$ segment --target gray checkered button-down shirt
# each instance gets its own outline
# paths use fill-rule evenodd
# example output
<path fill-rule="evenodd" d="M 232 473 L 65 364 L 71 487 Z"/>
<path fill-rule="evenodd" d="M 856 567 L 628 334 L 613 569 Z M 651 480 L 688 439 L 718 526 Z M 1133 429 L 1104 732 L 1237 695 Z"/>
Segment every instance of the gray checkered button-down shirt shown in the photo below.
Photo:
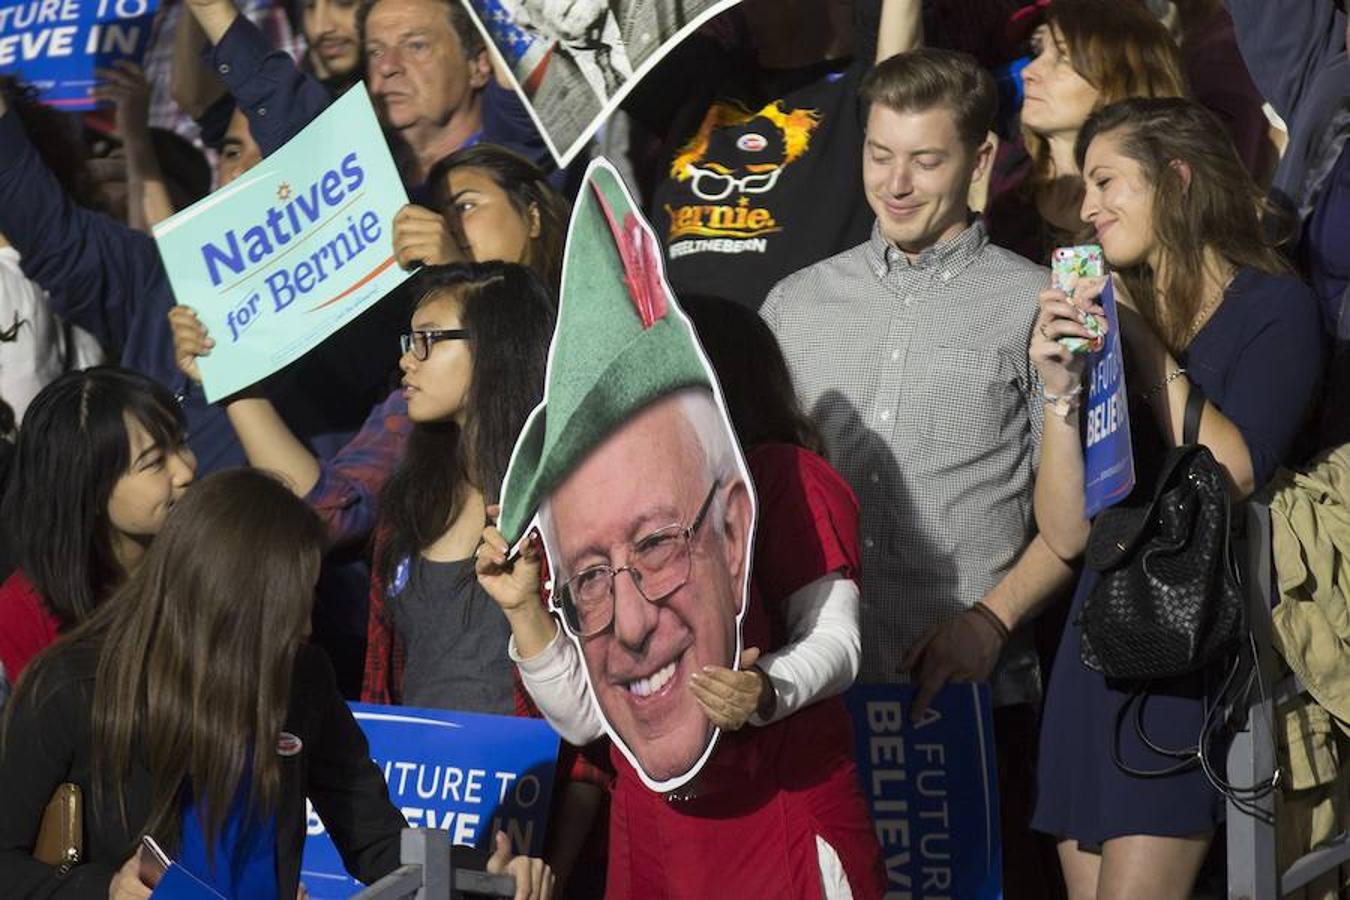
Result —
<path fill-rule="evenodd" d="M 861 503 L 862 573 L 862 682 L 894 681 L 905 650 L 930 626 L 946 621 L 983 598 L 1009 570 L 1033 535 L 1032 489 L 1042 422 L 1041 388 L 1026 354 L 1040 291 L 1049 283 L 1046 269 L 989 243 L 983 223 L 978 220 L 959 235 L 926 251 L 913 264 L 875 229 L 868 242 L 789 276 L 772 290 L 761 312 L 783 347 L 802 405 L 823 431 L 832 462 L 851 484 Z M 1017 634 L 993 677 L 996 704 L 1033 701 L 1039 697 L 1038 669 L 1028 635 Z"/>

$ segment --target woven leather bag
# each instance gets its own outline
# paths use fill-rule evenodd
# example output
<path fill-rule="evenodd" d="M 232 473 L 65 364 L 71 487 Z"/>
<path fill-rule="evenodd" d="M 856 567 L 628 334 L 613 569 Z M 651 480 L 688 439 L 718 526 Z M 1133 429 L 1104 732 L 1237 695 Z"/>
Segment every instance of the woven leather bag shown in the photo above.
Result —
<path fill-rule="evenodd" d="M 1081 657 L 1084 664 L 1114 679 L 1158 679 L 1192 673 L 1233 654 L 1245 630 L 1244 603 L 1230 552 L 1230 505 L 1225 476 L 1207 447 L 1195 443 L 1205 397 L 1193 386 L 1187 404 L 1182 445 L 1168 452 L 1152 492 L 1136 490 L 1119 505 L 1100 513 L 1091 527 L 1085 563 L 1101 575 L 1086 601 L 1079 622 L 1082 634 Z"/>

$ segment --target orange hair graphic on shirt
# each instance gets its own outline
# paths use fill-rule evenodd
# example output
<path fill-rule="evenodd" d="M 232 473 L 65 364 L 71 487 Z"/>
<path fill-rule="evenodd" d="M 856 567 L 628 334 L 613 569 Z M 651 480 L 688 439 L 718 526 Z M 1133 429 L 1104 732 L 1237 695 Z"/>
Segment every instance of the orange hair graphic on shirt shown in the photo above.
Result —
<path fill-rule="evenodd" d="M 751 111 L 739 103 L 715 103 L 707 113 L 698 131 L 676 154 L 671 167 L 671 176 L 680 182 L 690 179 L 688 167 L 703 160 L 707 152 L 711 133 L 714 128 L 742 125 L 761 117 L 775 125 L 782 133 L 786 150 L 781 166 L 785 167 L 805 153 L 809 146 L 811 134 L 820 121 L 820 113 L 809 109 L 783 110 L 781 101 L 774 101 L 757 111 Z"/>

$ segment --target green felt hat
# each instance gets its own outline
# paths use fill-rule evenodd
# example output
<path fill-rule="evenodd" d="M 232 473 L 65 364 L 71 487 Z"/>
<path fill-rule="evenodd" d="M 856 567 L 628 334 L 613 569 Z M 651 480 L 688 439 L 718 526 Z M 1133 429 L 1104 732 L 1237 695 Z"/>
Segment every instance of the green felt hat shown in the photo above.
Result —
<path fill-rule="evenodd" d="M 503 483 L 499 529 L 512 545 L 524 534 L 544 498 L 606 437 L 650 403 L 681 388 L 713 385 L 690 323 L 676 305 L 665 278 L 661 250 L 649 225 L 642 219 L 621 180 L 606 159 L 593 160 L 574 208 L 566 244 L 559 312 L 551 346 L 544 400 L 530 415 L 518 439 Z"/>

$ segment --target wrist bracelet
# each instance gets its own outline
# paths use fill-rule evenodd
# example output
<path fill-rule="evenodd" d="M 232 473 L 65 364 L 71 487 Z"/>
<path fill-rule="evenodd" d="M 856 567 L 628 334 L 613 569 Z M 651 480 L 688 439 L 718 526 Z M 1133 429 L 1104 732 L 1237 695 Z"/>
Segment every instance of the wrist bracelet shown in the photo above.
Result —
<path fill-rule="evenodd" d="M 1042 388 L 1042 397 L 1055 415 L 1061 419 L 1067 421 L 1068 415 L 1078 406 L 1078 399 L 1082 393 L 1083 387 L 1081 382 L 1064 394 L 1053 394 Z"/>
<path fill-rule="evenodd" d="M 1183 367 L 1175 370 L 1168 374 L 1164 379 L 1137 395 L 1140 400 L 1146 404 L 1151 404 L 1154 398 L 1167 389 L 1170 384 L 1177 379 L 1187 374 L 1187 370 Z"/>
<path fill-rule="evenodd" d="M 1010 637 L 1010 630 L 997 614 L 992 611 L 983 601 L 979 601 L 971 607 L 971 610 L 988 622 L 996 631 L 1004 642 L 1008 641 Z"/>

